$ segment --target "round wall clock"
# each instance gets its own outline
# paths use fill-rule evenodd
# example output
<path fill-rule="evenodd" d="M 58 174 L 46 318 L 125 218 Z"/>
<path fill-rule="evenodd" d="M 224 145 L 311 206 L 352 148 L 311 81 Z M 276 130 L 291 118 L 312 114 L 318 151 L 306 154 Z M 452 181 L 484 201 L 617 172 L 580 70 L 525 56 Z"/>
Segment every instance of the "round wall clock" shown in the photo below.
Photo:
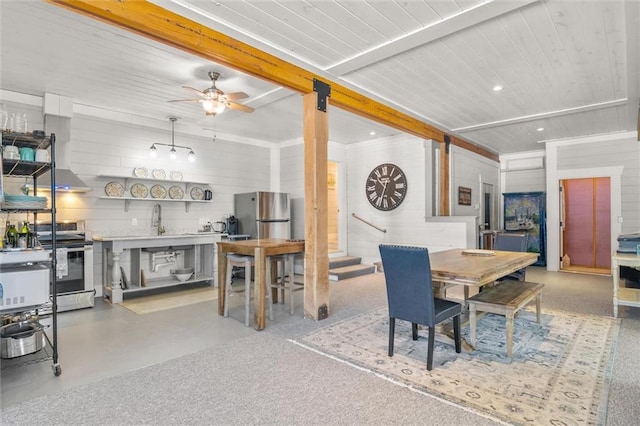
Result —
<path fill-rule="evenodd" d="M 407 181 L 406 176 L 402 170 L 396 165 L 388 163 L 384 163 L 374 168 L 369 175 L 365 184 L 365 190 L 367 198 L 373 207 L 379 210 L 386 211 L 392 210 L 399 206 L 405 198 L 407 190 Z"/>

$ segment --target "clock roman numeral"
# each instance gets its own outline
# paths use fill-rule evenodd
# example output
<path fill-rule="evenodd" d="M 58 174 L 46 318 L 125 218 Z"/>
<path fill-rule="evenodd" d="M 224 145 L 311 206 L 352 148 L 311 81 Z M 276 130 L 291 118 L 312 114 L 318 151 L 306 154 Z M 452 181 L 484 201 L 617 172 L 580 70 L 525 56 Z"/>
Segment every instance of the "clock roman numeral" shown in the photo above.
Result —
<path fill-rule="evenodd" d="M 373 201 L 374 200 L 376 199 L 377 195 L 375 192 L 373 192 L 369 194 L 369 199 Z"/>
<path fill-rule="evenodd" d="M 376 200 L 376 204 L 379 208 L 381 204 L 383 199 L 381 197 Z"/>
<path fill-rule="evenodd" d="M 373 186 L 369 186 L 366 188 L 367 192 L 375 191 L 376 188 L 375 185 L 371 185 Z"/>
<path fill-rule="evenodd" d="M 381 174 L 379 170 L 375 170 L 375 173 L 378 178 L 382 177 L 381 176 Z"/>
<path fill-rule="evenodd" d="M 399 192 L 398 191 L 394 191 L 394 196 L 398 197 L 399 198 L 403 197 L 401 196 L 403 195 Z"/>
<path fill-rule="evenodd" d="M 382 166 L 382 173 L 383 175 L 387 175 L 387 168 L 388 170 L 387 166 Z"/>
<path fill-rule="evenodd" d="M 383 203 L 382 203 L 384 208 L 388 208 L 388 202 L 386 198 L 384 200 L 383 198 Z"/>
<path fill-rule="evenodd" d="M 405 183 L 403 182 L 399 183 L 396 183 L 395 187 L 398 189 L 401 189 L 405 187 Z"/>

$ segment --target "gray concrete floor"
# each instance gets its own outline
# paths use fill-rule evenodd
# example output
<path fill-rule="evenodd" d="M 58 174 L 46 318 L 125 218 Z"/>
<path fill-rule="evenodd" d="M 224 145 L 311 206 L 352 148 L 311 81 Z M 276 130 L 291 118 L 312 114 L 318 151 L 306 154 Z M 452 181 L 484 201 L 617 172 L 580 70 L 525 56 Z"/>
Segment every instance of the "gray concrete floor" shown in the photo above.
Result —
<path fill-rule="evenodd" d="M 242 297 L 236 297 L 231 306 L 230 319 L 217 316 L 217 303 L 204 303 L 143 315 L 138 315 L 119 305 L 111 305 L 98 298 L 94 308 L 59 314 L 59 358 L 63 373 L 58 378 L 53 375 L 50 361 L 3 370 L 1 376 L 2 408 L 46 394 L 54 394 L 66 389 L 89 383 L 212 347 L 223 345 L 258 332 L 243 325 Z M 612 316 L 612 277 L 548 272 L 544 268 L 529 267 L 526 280 L 545 283 L 543 294 L 543 307 L 600 315 Z M 640 416 L 637 399 L 640 395 L 640 375 L 634 367 L 640 360 L 635 349 L 640 333 L 640 308 L 621 307 L 619 314 L 623 321 L 609 402 L 610 424 L 624 424 L 632 409 Z M 385 303 L 386 299 L 383 286 L 376 286 L 374 291 L 366 278 L 356 278 L 331 284 L 331 320 L 346 317 Z M 289 315 L 288 305 L 276 305 L 274 309 L 275 320 L 267 322 L 268 331 L 286 338 L 291 338 L 289 332 L 306 320 L 301 319 L 302 291 L 296 294 L 297 306 L 295 318 Z M 314 326 L 324 326 L 323 321 Z"/>

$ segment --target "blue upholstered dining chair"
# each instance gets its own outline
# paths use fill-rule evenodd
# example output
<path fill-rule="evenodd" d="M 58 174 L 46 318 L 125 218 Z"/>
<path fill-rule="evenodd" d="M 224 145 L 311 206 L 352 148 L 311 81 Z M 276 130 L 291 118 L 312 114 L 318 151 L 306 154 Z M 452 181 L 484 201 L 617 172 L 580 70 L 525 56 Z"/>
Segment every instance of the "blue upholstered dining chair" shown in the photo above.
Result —
<path fill-rule="evenodd" d="M 493 247 L 495 250 L 521 252 L 526 252 L 528 244 L 528 233 L 512 233 L 502 232 L 496 234 Z M 506 276 L 500 278 L 496 281 L 512 280 L 525 281 L 526 267 Z"/>
<path fill-rule="evenodd" d="M 432 287 L 432 281 L 429 256 L 427 248 L 389 245 L 380 245 L 379 247 L 385 276 L 388 300 L 389 316 L 389 340 L 388 355 L 393 357 L 395 325 L 395 319 L 409 321 L 412 325 L 412 340 L 418 340 L 418 324 L 427 326 L 429 332 L 428 339 L 427 370 L 432 370 L 435 338 L 435 326 L 441 322 L 453 318 L 455 344 L 456 353 L 461 353 L 460 324 L 461 304 L 447 300 L 434 298 Z"/>

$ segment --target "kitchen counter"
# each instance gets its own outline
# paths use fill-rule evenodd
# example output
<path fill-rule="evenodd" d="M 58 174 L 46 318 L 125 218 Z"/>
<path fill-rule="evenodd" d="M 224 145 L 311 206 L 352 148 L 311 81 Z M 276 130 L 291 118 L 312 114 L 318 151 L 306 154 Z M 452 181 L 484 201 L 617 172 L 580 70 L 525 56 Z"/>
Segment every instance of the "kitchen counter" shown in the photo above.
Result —
<path fill-rule="evenodd" d="M 161 241 L 160 245 L 167 245 L 167 240 L 178 239 L 182 242 L 186 239 L 202 237 L 213 237 L 218 241 L 221 237 L 225 237 L 229 234 L 224 233 L 210 232 L 193 232 L 195 233 L 174 234 L 152 235 L 126 236 L 95 236 L 91 238 L 95 241 L 99 241 L 103 242 L 108 241 L 114 242 L 119 241 L 123 242 L 128 241 L 149 241 L 150 243 L 153 241 Z"/>
<path fill-rule="evenodd" d="M 197 282 L 207 281 L 215 284 L 217 277 L 217 265 L 215 253 L 215 243 L 220 241 L 228 234 L 211 232 L 194 233 L 132 236 L 94 236 L 93 240 L 102 244 L 103 260 L 103 287 L 105 297 L 112 303 L 117 304 L 122 302 L 124 293 L 146 291 L 153 288 L 165 287 Z M 163 248 L 167 251 L 176 250 L 184 253 L 184 267 L 194 267 L 194 275 L 186 281 L 179 281 L 172 276 L 148 279 L 151 274 L 150 268 L 143 268 L 141 261 L 142 251 L 155 248 Z M 130 281 L 125 289 L 122 288 L 124 270 L 122 266 L 121 257 L 125 250 L 130 251 L 131 261 L 129 277 Z"/>

